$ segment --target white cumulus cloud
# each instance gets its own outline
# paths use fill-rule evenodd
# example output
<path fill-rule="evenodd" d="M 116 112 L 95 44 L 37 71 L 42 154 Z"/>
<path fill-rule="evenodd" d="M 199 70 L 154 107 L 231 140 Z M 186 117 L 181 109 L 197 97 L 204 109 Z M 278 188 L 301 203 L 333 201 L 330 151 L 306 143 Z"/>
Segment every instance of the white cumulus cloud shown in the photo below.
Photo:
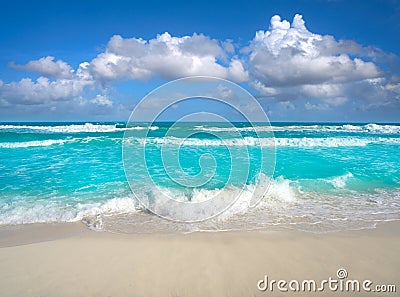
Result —
<path fill-rule="evenodd" d="M 102 106 L 112 107 L 113 106 L 113 102 L 105 95 L 97 94 L 95 97 L 90 100 L 90 102 L 97 105 Z"/>
<path fill-rule="evenodd" d="M 343 48 L 342 43 L 336 42 L 330 35 L 324 36 L 310 32 L 306 27 L 302 16 L 297 14 L 294 18 L 292 24 L 285 20 L 281 20 L 280 16 L 275 16 L 271 18 L 270 27 L 268 31 L 258 31 L 253 39 L 249 56 L 249 70 L 251 75 L 255 82 L 265 87 L 273 87 L 329 83 L 340 83 L 360 80 L 382 76 L 382 74 L 374 63 L 365 61 L 359 58 L 351 58 L 347 52 L 338 51 Z M 326 50 L 335 48 L 332 51 Z"/>
<path fill-rule="evenodd" d="M 47 103 L 54 101 L 71 100 L 83 94 L 85 87 L 92 86 L 96 83 L 88 71 L 88 63 L 82 63 L 77 70 L 77 71 L 67 78 L 62 78 L 50 79 L 47 77 L 41 76 L 35 80 L 28 78 L 24 78 L 18 81 L 7 83 L 0 81 L 0 99 L 10 104 L 19 105 L 37 105 Z"/>
<path fill-rule="evenodd" d="M 23 65 L 18 65 L 12 62 L 10 64 L 11 67 L 19 69 L 23 69 L 27 71 L 35 72 L 39 72 L 43 76 L 51 78 L 71 78 L 74 71 L 70 65 L 65 62 L 61 60 L 54 61 L 55 58 L 52 56 L 48 56 L 42 58 L 38 60 L 30 60 L 27 64 Z"/>
<path fill-rule="evenodd" d="M 232 60 L 227 66 L 220 62 L 226 59 L 226 43 L 222 44 L 216 40 L 201 34 L 193 34 L 192 36 L 174 37 L 167 32 L 149 40 L 145 40 L 138 38 L 123 38 L 118 35 L 113 36 L 108 43 L 106 51 L 100 54 L 90 62 L 90 67 L 94 77 L 100 80 L 131 79 L 138 79 L 140 80 L 155 77 L 159 77 L 165 79 L 174 79 L 187 76 L 200 75 L 205 75 L 231 79 L 239 82 L 247 80 L 247 74 L 240 60 L 236 59 Z M 228 50 L 233 50 L 228 45 Z"/>

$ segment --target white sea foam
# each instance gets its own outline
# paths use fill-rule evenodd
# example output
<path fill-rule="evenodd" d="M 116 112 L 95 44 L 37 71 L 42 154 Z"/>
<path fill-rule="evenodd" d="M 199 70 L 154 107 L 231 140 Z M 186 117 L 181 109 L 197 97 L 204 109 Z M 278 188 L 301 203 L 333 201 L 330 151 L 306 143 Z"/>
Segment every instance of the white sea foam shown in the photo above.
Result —
<path fill-rule="evenodd" d="M 357 126 L 349 124 L 345 124 L 345 125 L 337 127 L 335 127 L 335 129 L 344 131 L 353 132 L 363 132 L 363 126 Z"/>
<path fill-rule="evenodd" d="M 373 124 L 369 124 L 364 126 L 364 129 L 370 132 L 380 133 L 389 134 L 393 134 L 400 133 L 400 126 L 396 125 L 381 125 Z"/>
<path fill-rule="evenodd" d="M 301 132 L 305 131 L 326 132 L 357 132 L 361 133 L 382 134 L 396 134 L 400 133 L 400 125 L 391 125 L 379 124 L 369 123 L 371 124 L 361 125 L 348 124 L 340 125 L 303 125 L 267 126 L 258 126 L 256 125 L 252 127 L 212 127 L 196 126 L 194 130 L 199 130 L 209 132 L 240 132 L 253 131 L 257 132 L 272 131 L 278 132 L 279 131 L 294 131 Z"/>
<path fill-rule="evenodd" d="M 86 137 L 84 138 L 79 138 L 57 139 L 52 139 L 40 140 L 21 142 L 0 142 L 0 148 L 14 149 L 18 148 L 41 147 L 46 147 L 56 145 L 61 145 L 73 143 L 81 143 L 85 144 L 94 141 L 105 141 L 110 140 L 116 143 L 121 142 L 121 138 L 115 138 L 93 137 Z"/>
<path fill-rule="evenodd" d="M 222 146 L 233 147 L 241 147 L 245 146 L 252 147 L 298 147 L 302 148 L 325 147 L 363 147 L 372 144 L 389 144 L 396 145 L 400 144 L 400 138 L 386 137 L 332 137 L 312 138 L 308 137 L 298 138 L 260 138 L 252 137 L 212 139 L 189 138 L 165 137 L 156 137 L 140 138 L 130 137 L 123 140 L 125 143 L 145 145 L 173 145 L 182 146 L 205 147 L 218 147 Z M 41 147 L 46 147 L 56 145 L 62 145 L 70 143 L 80 143 L 85 144 L 94 141 L 111 141 L 117 144 L 121 142 L 122 138 L 106 138 L 100 137 L 71 138 L 69 139 L 52 139 L 18 142 L 0 142 L 0 148 L 13 149 L 18 148 Z"/>
<path fill-rule="evenodd" d="M 101 230 L 101 218 L 98 216 L 108 216 L 117 214 L 136 213 L 144 208 L 132 197 L 122 197 L 110 199 L 104 202 L 98 202 L 78 203 L 73 206 L 69 203 L 65 204 L 58 202 L 44 200 L 31 202 L 20 200 L 10 205 L 0 205 L 0 224 L 19 224 L 34 223 L 57 222 L 71 222 L 83 220 L 89 225 Z M 236 187 L 229 187 L 225 189 L 195 189 L 189 195 L 177 192 L 167 188 L 160 188 L 161 191 L 168 193 L 176 200 L 184 202 L 198 203 L 211 199 L 221 193 L 226 196 L 218 196 L 222 199 L 230 199 L 231 195 L 240 196 L 234 204 L 230 212 L 232 214 L 245 212 L 249 207 L 250 201 L 253 196 L 264 195 L 269 185 L 271 185 L 266 197 L 271 201 L 276 201 L 282 203 L 289 203 L 296 200 L 294 192 L 290 187 L 289 181 L 281 178 L 270 182 L 264 175 L 261 180 L 255 184 L 246 185 L 243 189 Z M 171 209 L 171 204 L 156 205 L 157 210 L 163 213 L 172 213 L 177 210 Z M 142 195 L 152 195 L 152 192 L 147 192 Z"/>
<path fill-rule="evenodd" d="M 334 137 L 312 138 L 304 137 L 302 138 L 275 138 L 276 146 L 281 147 L 342 147 L 350 147 L 365 146 L 369 144 L 374 143 L 382 142 L 382 139 L 366 138 L 342 137 Z"/>
<path fill-rule="evenodd" d="M 77 204 L 69 202 L 38 200 L 31 202 L 24 200 L 18 200 L 10 204 L 0 204 L 0 224 L 16 224 L 83 221 L 92 229 L 125 232 L 120 230 L 132 230 L 127 232 L 167 232 L 215 231 L 258 228 L 268 226 L 280 226 L 315 232 L 322 232 L 352 228 L 365 228 L 373 226 L 376 222 L 400 219 L 399 214 L 400 203 L 398 190 L 393 192 L 387 190 L 369 194 L 323 193 L 304 192 L 300 191 L 298 183 L 282 177 L 271 180 L 262 175 L 256 183 L 247 185 L 243 189 L 235 187 L 226 188 L 225 193 L 226 197 L 239 194 L 238 198 L 231 207 L 217 217 L 207 221 L 194 224 L 184 224 L 178 225 L 172 222 L 161 219 L 147 212 L 131 197 L 123 197 L 110 199 L 102 202 L 92 202 Z M 207 190 L 194 190 L 190 197 L 192 202 L 206 201 L 222 191 L 221 189 Z M 353 177 L 351 172 L 339 177 L 328 179 L 339 188 L 345 187 L 348 180 Z M 159 210 L 172 213 L 176 211 L 168 204 L 158 206 Z M 260 202 L 254 207 L 249 204 L 255 198 L 260 198 Z M 178 199 L 187 201 L 189 196 L 182 194 Z"/>
<path fill-rule="evenodd" d="M 195 130 L 199 130 L 207 132 L 259 132 L 282 131 L 298 131 L 315 130 L 322 126 L 316 125 L 304 125 L 298 126 L 300 125 L 286 126 L 268 126 L 270 125 L 265 126 L 261 126 L 253 125 L 255 126 L 239 127 L 211 127 L 197 126 L 196 125 Z"/>
<path fill-rule="evenodd" d="M 13 131 L 17 131 L 17 132 L 29 130 L 30 131 L 46 133 L 106 133 L 122 131 L 133 130 L 143 130 L 148 128 L 141 126 L 137 126 L 131 127 L 121 128 L 116 124 L 100 124 L 87 123 L 83 124 L 78 124 L 60 125 L 52 126 L 30 125 L 0 125 L 0 130 Z M 160 128 L 157 126 L 152 126 L 148 129 L 155 130 Z"/>
<path fill-rule="evenodd" d="M 370 137 L 356 138 L 358 137 L 332 137 L 312 138 L 308 137 L 298 138 L 264 138 L 248 137 L 238 138 L 210 139 L 188 138 L 166 137 L 162 138 L 156 137 L 149 137 L 145 139 L 139 138 L 126 139 L 127 142 L 137 142 L 141 144 L 171 145 L 188 146 L 253 146 L 270 147 L 274 145 L 278 147 L 349 147 L 366 146 L 370 144 L 382 143 L 389 144 L 400 144 L 400 138 Z"/>
<path fill-rule="evenodd" d="M 61 139 L 57 140 L 47 139 L 49 140 L 26 141 L 28 142 L 6 142 L 0 143 L 0 148 L 7 148 L 11 149 L 16 148 L 40 147 L 45 147 L 55 145 L 62 145 L 66 143 L 74 141 L 74 140 Z"/>
<path fill-rule="evenodd" d="M 352 173 L 350 172 L 346 173 L 346 174 L 339 176 L 328 179 L 327 178 L 327 182 L 331 184 L 336 188 L 344 188 L 346 185 L 349 179 L 353 178 L 354 177 Z"/>
<path fill-rule="evenodd" d="M 247 185 L 242 189 L 234 189 L 235 193 L 241 192 L 237 199 L 231 207 L 230 207 L 218 217 L 218 220 L 226 220 L 237 215 L 243 215 L 255 209 L 260 210 L 258 211 L 268 208 L 285 208 L 288 204 L 292 204 L 298 202 L 296 195 L 297 189 L 290 185 L 291 181 L 282 177 L 271 180 L 264 175 L 261 175 L 256 183 Z M 259 201 L 254 208 L 253 201 L 254 201 Z"/>
<path fill-rule="evenodd" d="M 41 201 L 37 201 L 32 205 L 28 202 L 22 201 L 16 202 L 13 206 L 5 205 L 1 208 L 0 224 L 18 224 L 37 223 L 60 222 L 73 222 L 82 220 L 101 215 L 109 215 L 125 213 L 131 213 L 139 211 L 137 202 L 131 197 L 124 197 L 122 198 L 115 198 L 102 202 L 80 203 L 74 206 L 67 205 L 55 202 Z"/>

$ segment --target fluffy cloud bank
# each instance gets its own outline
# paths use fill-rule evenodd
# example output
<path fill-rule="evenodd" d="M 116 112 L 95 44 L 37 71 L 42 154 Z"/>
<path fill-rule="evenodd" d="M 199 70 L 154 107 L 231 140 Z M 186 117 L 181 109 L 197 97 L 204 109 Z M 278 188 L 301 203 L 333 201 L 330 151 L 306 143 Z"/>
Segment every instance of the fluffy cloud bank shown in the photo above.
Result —
<path fill-rule="evenodd" d="M 25 65 L 14 65 L 11 67 L 16 67 L 30 71 L 40 72 L 42 75 L 34 81 L 30 78 L 24 78 L 17 82 L 4 83 L 0 79 L 0 98 L 9 105 L 36 105 L 48 103 L 54 101 L 66 101 L 74 99 L 82 95 L 86 86 L 92 86 L 96 83 L 88 71 L 88 63 L 82 63 L 75 73 L 69 65 L 61 61 L 53 62 L 53 57 L 47 57 L 35 61 L 31 61 Z M 55 79 L 49 79 L 52 77 L 58 77 Z"/>
<path fill-rule="evenodd" d="M 216 61 L 219 59 L 226 60 L 226 53 L 222 46 L 218 41 L 202 35 L 195 34 L 191 36 L 177 37 L 173 37 L 167 32 L 152 39 L 147 41 L 142 39 L 132 38 L 125 39 L 118 35 L 113 36 L 110 40 L 107 47 L 106 52 L 99 54 L 91 63 L 91 69 L 95 78 L 102 80 L 111 80 L 127 78 L 140 80 L 152 77 L 159 77 L 165 79 L 173 79 L 181 77 L 197 75 L 206 75 L 231 79 L 237 81 L 243 81 L 248 79 L 240 60 L 232 59 L 226 67 Z"/>
<path fill-rule="evenodd" d="M 105 50 L 90 61 L 83 63 L 75 70 L 65 62 L 49 56 L 20 65 L 10 62 L 10 67 L 41 74 L 36 80 L 25 78 L 17 82 L 4 83 L 0 79 L 0 106 L 50 104 L 58 101 L 79 100 L 107 108 L 116 106 L 104 90 L 114 82 L 124 80 L 146 80 L 155 78 L 167 80 L 194 75 L 208 75 L 246 83 L 253 90 L 254 94 L 269 102 L 278 102 L 287 107 L 294 108 L 297 102 L 302 102 L 304 110 L 325 110 L 346 104 L 354 99 L 367 108 L 400 104 L 400 82 L 397 76 L 384 72 L 372 58 L 378 49 L 366 48 L 352 41 L 335 40 L 333 36 L 316 34 L 309 31 L 301 15 L 296 15 L 291 23 L 275 15 L 271 18 L 268 30 L 261 30 L 255 33 L 255 37 L 244 48 L 235 48 L 231 40 L 220 41 L 201 34 L 194 34 L 190 36 L 176 37 L 166 32 L 149 40 L 138 38 L 126 38 L 116 35 L 110 39 Z M 85 93 L 88 89 L 92 90 L 90 96 Z"/>
<path fill-rule="evenodd" d="M 250 83 L 260 95 L 282 101 L 291 101 L 299 99 L 320 101 L 316 104 L 306 102 L 304 106 L 306 110 L 325 110 L 342 105 L 351 100 L 359 100 L 359 104 L 367 108 L 371 106 L 382 106 L 398 102 L 399 94 L 390 90 L 390 82 L 388 76 L 369 58 L 375 55 L 374 49 L 365 48 L 351 41 L 336 41 L 333 36 L 314 34 L 308 30 L 301 15 L 295 15 L 292 24 L 276 15 L 271 18 L 269 30 L 257 32 L 248 49 L 248 70 L 251 76 Z"/>
<path fill-rule="evenodd" d="M 357 81 L 370 78 L 374 78 L 382 76 L 376 65 L 371 62 L 366 62 L 359 58 L 350 58 L 348 53 L 341 49 L 340 45 L 333 37 L 328 35 L 324 36 L 314 34 L 307 30 L 301 15 L 296 15 L 292 24 L 285 20 L 282 21 L 279 16 L 272 17 L 269 31 L 258 31 L 252 42 L 249 60 L 249 67 L 255 80 L 266 86 L 292 86 L 309 84 L 338 83 Z"/>

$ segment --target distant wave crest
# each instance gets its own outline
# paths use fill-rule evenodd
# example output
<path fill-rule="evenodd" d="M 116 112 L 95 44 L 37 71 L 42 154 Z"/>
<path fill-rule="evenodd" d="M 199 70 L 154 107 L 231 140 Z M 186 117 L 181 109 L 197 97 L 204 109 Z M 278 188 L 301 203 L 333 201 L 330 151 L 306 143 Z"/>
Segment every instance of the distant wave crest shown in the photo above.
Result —
<path fill-rule="evenodd" d="M 179 138 L 173 137 L 149 137 L 147 138 L 128 138 L 123 141 L 131 144 L 145 145 L 178 145 L 198 147 L 227 146 L 246 146 L 250 147 L 254 146 L 269 147 L 274 145 L 277 147 L 298 147 L 302 148 L 325 147 L 363 147 L 372 144 L 385 144 L 400 145 L 400 138 L 386 137 L 368 137 L 364 138 L 350 137 L 325 137 L 313 138 L 309 137 L 297 138 L 264 138 L 246 137 L 238 139 L 234 138 L 228 139 L 210 139 L 188 138 L 183 141 Z M 79 138 L 78 137 L 65 139 L 52 139 L 18 142 L 0 142 L 0 148 L 8 149 L 12 149 L 36 147 L 45 147 L 57 145 L 73 144 L 79 143 L 83 144 L 92 143 L 99 143 L 107 141 L 113 144 L 120 144 L 123 140 L 121 138 L 97 137 L 89 137 Z"/>
<path fill-rule="evenodd" d="M 266 138 L 244 137 L 239 139 L 235 138 L 227 139 L 210 139 L 188 138 L 183 141 L 181 139 L 173 137 L 167 137 L 163 138 L 159 137 L 149 137 L 145 139 L 137 138 L 126 139 L 127 142 L 144 144 L 149 145 L 153 144 L 158 145 L 164 144 L 165 145 L 174 145 L 179 144 L 185 146 L 256 146 L 267 147 L 275 145 L 277 147 L 350 147 L 365 146 L 376 143 L 395 144 L 400 144 L 400 138 L 370 137 L 366 138 L 348 137 L 327 137 L 313 138 L 309 137 L 295 138 Z"/>
<path fill-rule="evenodd" d="M 384 134 L 396 134 L 400 133 L 400 125 L 396 125 L 378 124 L 371 123 L 364 125 L 347 124 L 341 125 L 326 125 L 322 124 L 310 125 L 288 125 L 280 126 L 276 125 L 268 126 L 240 127 L 214 127 L 196 126 L 195 130 L 210 132 L 225 132 L 238 131 L 245 132 L 254 131 L 256 132 L 271 131 L 271 129 L 276 132 L 281 131 L 297 131 L 302 132 L 306 131 L 327 132 L 344 132 L 355 133 L 353 132 L 361 133 Z"/>
<path fill-rule="evenodd" d="M 75 124 L 47 126 L 43 125 L 13 125 L 9 124 L 5 125 L 0 125 L 0 130 L 4 131 L 13 132 L 23 132 L 48 133 L 108 133 L 121 131 L 132 130 L 143 130 L 147 128 L 142 126 L 126 127 L 119 127 L 122 125 L 114 124 L 102 124 L 86 123 L 84 124 Z M 156 126 L 152 126 L 149 130 L 156 130 L 159 128 Z"/>

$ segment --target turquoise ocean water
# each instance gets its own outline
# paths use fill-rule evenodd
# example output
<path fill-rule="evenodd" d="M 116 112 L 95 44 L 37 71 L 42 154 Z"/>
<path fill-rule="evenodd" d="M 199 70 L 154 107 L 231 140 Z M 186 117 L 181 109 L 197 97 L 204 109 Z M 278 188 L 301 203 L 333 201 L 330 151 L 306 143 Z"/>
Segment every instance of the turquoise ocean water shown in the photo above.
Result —
<path fill-rule="evenodd" d="M 400 124 L 368 124 L 272 123 L 276 148 L 276 166 L 272 179 L 258 172 L 260 148 L 271 146 L 271 139 L 266 127 L 260 124 L 253 129 L 244 123 L 236 123 L 234 128 L 216 123 L 189 123 L 171 128 L 172 123 L 157 123 L 153 125 L 147 138 L 142 139 L 143 123 L 127 127 L 122 123 L 0 123 L 0 225 L 52 222 L 84 221 L 90 228 L 115 232 L 142 233 L 208 231 L 267 228 L 286 228 L 317 232 L 370 228 L 380 222 L 400 219 Z M 244 193 L 232 207 L 219 216 L 203 222 L 190 224 L 165 220 L 147 211 L 136 201 L 128 184 L 123 168 L 122 147 L 124 142 L 133 153 L 146 143 L 148 162 L 144 164 L 132 154 L 130 161 L 135 169 L 135 174 L 130 176 L 135 194 L 152 196 L 151 187 L 158 186 L 184 200 L 203 200 L 226 186 L 234 193 L 240 187 L 244 187 Z M 166 154 L 175 152 L 176 146 L 181 143 L 178 135 L 186 135 L 189 129 L 194 134 L 181 145 L 178 158 L 182 171 L 191 176 L 203 173 L 199 158 L 205 154 L 212 157 L 216 164 L 215 171 L 208 182 L 200 187 L 184 188 L 171 181 L 163 168 L 162 147 Z M 250 151 L 251 162 L 245 182 L 230 171 L 229 150 L 245 147 Z M 247 193 L 264 182 L 270 182 L 269 190 L 256 207 L 249 207 Z M 151 173 L 154 184 L 143 185 L 144 175 Z M 125 131 L 129 131 L 129 137 L 123 139 Z M 179 175 L 179 168 L 171 169 Z M 235 162 L 246 162 L 237 157 Z M 170 129 L 174 129 L 173 136 L 169 135 Z M 207 164 L 203 168 L 207 176 Z M 150 197 L 156 203 L 158 197 Z M 253 131 L 258 131 L 258 140 Z"/>

